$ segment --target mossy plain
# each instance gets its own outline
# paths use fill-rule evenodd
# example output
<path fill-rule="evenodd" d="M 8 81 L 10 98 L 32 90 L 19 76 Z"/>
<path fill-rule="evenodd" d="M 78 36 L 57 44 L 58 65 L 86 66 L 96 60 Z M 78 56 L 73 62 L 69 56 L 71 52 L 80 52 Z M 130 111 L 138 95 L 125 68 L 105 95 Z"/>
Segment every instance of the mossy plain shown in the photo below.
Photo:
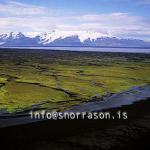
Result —
<path fill-rule="evenodd" d="M 0 110 L 5 109 L 8 111 L 12 112 L 32 107 L 35 104 L 43 103 L 42 107 L 48 109 L 52 109 L 63 110 L 73 105 L 78 104 L 82 102 L 100 98 L 105 95 L 120 92 L 128 89 L 134 86 L 146 85 L 150 83 L 150 54 L 117 53 L 91 52 L 80 52 L 58 51 L 35 50 L 31 50 L 1 49 L 0 52 Z"/>

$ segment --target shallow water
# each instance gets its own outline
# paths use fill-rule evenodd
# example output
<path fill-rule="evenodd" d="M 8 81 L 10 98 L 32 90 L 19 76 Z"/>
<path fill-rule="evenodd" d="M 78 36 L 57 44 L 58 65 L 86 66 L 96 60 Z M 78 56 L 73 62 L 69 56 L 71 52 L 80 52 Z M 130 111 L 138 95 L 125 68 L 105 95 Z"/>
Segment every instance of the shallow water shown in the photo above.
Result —
<path fill-rule="evenodd" d="M 148 98 L 150 98 L 150 86 L 145 86 L 141 87 L 133 87 L 132 89 L 119 93 L 113 95 L 107 98 L 103 101 L 89 102 L 81 104 L 82 105 L 72 107 L 69 111 L 70 112 L 87 112 L 100 111 L 105 109 L 116 108 L 126 105 L 129 105 L 139 101 L 144 100 Z"/>
<path fill-rule="evenodd" d="M 141 87 L 133 87 L 132 89 L 116 94 L 113 95 L 104 99 L 104 101 L 100 101 L 88 102 L 83 103 L 77 106 L 74 106 L 70 109 L 66 111 L 68 112 L 93 112 L 105 110 L 105 109 L 116 108 L 126 105 L 129 105 L 139 101 L 146 100 L 144 99 L 150 98 L 150 86 L 145 86 Z M 23 124 L 27 124 L 35 122 L 44 121 L 42 120 L 35 119 L 35 120 L 30 118 L 30 116 L 25 116 L 27 115 L 23 113 L 23 114 L 18 116 L 14 114 L 13 115 L 9 114 L 6 114 L 7 118 L 6 116 L 1 114 L 0 121 L 0 128 L 4 128 L 5 127 L 19 125 Z"/>

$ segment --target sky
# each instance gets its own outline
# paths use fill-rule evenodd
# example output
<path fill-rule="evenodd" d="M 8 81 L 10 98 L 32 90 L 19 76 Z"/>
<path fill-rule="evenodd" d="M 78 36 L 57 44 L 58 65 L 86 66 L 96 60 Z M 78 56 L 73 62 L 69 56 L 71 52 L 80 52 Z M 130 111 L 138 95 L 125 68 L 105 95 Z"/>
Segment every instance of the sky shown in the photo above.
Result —
<path fill-rule="evenodd" d="M 0 33 L 17 32 L 22 32 L 28 35 L 33 36 L 43 32 L 49 32 L 55 30 L 66 32 L 79 32 L 83 31 L 99 33 L 104 34 L 110 36 L 122 38 L 133 38 L 145 40 L 150 42 L 150 0 L 0 0 Z"/>

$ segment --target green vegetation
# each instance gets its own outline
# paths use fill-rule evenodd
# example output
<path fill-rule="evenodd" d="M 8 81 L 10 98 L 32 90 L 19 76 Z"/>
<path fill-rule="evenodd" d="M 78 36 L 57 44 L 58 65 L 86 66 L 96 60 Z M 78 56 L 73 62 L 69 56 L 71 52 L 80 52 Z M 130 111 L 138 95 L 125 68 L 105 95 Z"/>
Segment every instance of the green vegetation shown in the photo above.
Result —
<path fill-rule="evenodd" d="M 20 110 L 31 107 L 32 105 L 42 103 L 41 107 L 45 107 L 48 109 L 64 109 L 72 105 L 81 103 L 82 101 L 86 101 L 94 99 L 100 98 L 105 95 L 122 91 L 130 88 L 134 86 L 149 84 L 150 82 L 150 54 L 139 54 L 117 53 L 109 53 L 87 52 L 77 52 L 57 51 L 23 50 L 8 50 L 0 50 L 0 109 L 6 109 L 11 112 L 13 111 Z"/>

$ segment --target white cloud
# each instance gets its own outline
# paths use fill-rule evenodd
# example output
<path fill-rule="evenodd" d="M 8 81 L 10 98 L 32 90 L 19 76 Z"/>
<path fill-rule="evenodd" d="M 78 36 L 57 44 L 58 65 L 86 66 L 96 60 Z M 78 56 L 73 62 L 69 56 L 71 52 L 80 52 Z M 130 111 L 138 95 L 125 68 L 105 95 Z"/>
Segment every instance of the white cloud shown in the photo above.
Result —
<path fill-rule="evenodd" d="M 22 32 L 26 32 L 29 36 L 34 35 L 40 32 L 50 31 L 54 29 L 60 30 L 63 31 L 74 32 L 74 33 L 83 31 L 98 32 L 103 35 L 104 34 L 110 36 L 124 37 L 124 38 L 128 37 L 132 38 L 150 38 L 150 20 L 146 20 L 145 18 L 138 16 L 134 16 L 127 13 L 123 13 L 117 12 L 106 14 L 96 14 L 74 15 L 62 16 L 61 13 L 55 13 L 55 11 L 51 10 L 51 12 L 45 8 L 43 7 L 36 6 L 24 4 L 13 1 L 9 1 L 5 3 L 0 3 L 0 33 L 5 32 L 9 32 L 13 31 L 17 32 L 21 31 Z"/>
<path fill-rule="evenodd" d="M 11 1 L 5 1 L 7 2 L 0 3 L 0 14 L 12 16 L 17 15 L 21 16 L 24 15 L 41 15 L 45 13 L 46 9 L 47 8 L 36 6 L 25 4 L 18 2 L 10 0 Z"/>
<path fill-rule="evenodd" d="M 131 37 L 136 38 L 136 34 L 138 38 L 139 37 L 145 34 L 146 36 L 144 37 L 150 36 L 150 21 L 143 18 L 139 16 L 133 16 L 129 14 L 125 13 L 111 13 L 109 14 L 90 14 L 81 16 L 77 16 L 72 19 L 74 19 L 78 20 L 80 23 L 77 25 L 70 25 L 60 26 L 59 28 L 63 30 L 85 30 L 98 32 L 109 35 L 110 36 L 127 37 Z M 133 35 L 135 36 L 130 36 Z"/>

